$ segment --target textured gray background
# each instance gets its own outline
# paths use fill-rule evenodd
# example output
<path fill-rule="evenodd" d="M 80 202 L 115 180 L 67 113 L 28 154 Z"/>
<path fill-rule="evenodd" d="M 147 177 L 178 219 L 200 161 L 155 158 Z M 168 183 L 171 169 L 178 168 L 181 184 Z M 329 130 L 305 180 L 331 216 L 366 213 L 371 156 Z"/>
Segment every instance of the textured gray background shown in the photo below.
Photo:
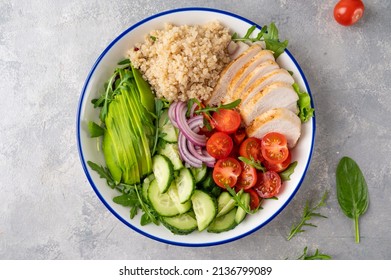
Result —
<path fill-rule="evenodd" d="M 51 1 L 47 0 L 19 1 L 0 0 L 0 109 L 0 259 L 281 259 L 298 257 L 306 245 L 312 253 L 317 248 L 337 259 L 391 259 L 391 192 L 390 187 L 391 129 L 391 38 L 391 2 L 386 0 L 366 1 L 365 17 L 354 27 L 342 27 L 335 22 L 332 15 L 335 0 L 321 1 L 252 1 L 248 0 L 234 1 L 140 1 Z M 132 231 L 110 214 L 94 193 L 82 170 L 77 151 L 75 132 L 76 109 L 83 84 L 92 65 L 105 46 L 125 29 L 143 18 L 168 9 L 189 6 L 203 6 L 217 8 L 237 13 L 261 24 L 275 21 L 280 30 L 280 37 L 289 39 L 289 49 L 301 65 L 311 87 L 316 108 L 317 124 L 316 145 L 308 174 L 297 195 L 278 217 L 261 230 L 239 241 L 215 247 L 201 248 L 186 248 L 167 245 L 151 240 Z M 335 193 L 335 168 L 340 158 L 345 155 L 353 157 L 361 167 L 369 185 L 370 207 L 360 221 L 362 239 L 360 245 L 354 244 L 353 223 L 340 212 Z M 310 229 L 289 241 L 285 240 L 291 224 L 299 219 L 306 199 L 317 201 L 325 189 L 331 191 L 327 206 L 320 211 L 329 218 L 313 220 L 319 227 Z"/>

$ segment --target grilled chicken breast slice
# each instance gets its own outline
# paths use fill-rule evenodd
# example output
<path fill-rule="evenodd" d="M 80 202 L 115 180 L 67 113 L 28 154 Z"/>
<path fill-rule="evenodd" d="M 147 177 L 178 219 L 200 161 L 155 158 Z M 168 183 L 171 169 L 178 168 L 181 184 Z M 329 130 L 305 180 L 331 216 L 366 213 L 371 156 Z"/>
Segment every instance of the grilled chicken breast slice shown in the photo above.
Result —
<path fill-rule="evenodd" d="M 232 97 L 237 88 L 249 74 L 253 72 L 256 68 L 264 62 L 267 61 L 273 61 L 274 59 L 273 53 L 269 50 L 262 50 L 256 54 L 253 58 L 241 67 L 238 71 L 233 77 L 228 86 L 226 95 L 223 99 L 223 103 L 229 103 L 233 101 Z"/>
<path fill-rule="evenodd" d="M 246 132 L 249 137 L 263 138 L 263 136 L 270 132 L 278 132 L 282 134 L 287 138 L 288 148 L 294 148 L 301 134 L 301 122 L 299 117 L 294 113 L 288 109 L 284 108 L 276 108 L 265 112 L 254 119 L 251 123 L 246 129 Z"/>
<path fill-rule="evenodd" d="M 254 57 L 258 52 L 262 50 L 261 45 L 254 44 L 246 50 L 238 57 L 234 60 L 229 63 L 227 67 L 223 70 L 211 96 L 206 102 L 207 105 L 211 106 L 220 104 L 222 100 L 226 93 L 228 85 L 232 79 L 243 65 L 244 65 Z"/>
<path fill-rule="evenodd" d="M 294 80 L 287 70 L 281 68 L 272 71 L 263 76 L 250 85 L 248 89 L 244 92 L 243 92 L 241 97 L 242 101 L 240 105 L 240 109 L 244 107 L 252 98 L 254 95 L 261 91 L 267 86 L 272 83 L 277 82 L 283 82 L 287 83 L 291 85 L 294 83 Z"/>
<path fill-rule="evenodd" d="M 258 116 L 262 114 L 271 109 L 278 108 L 286 108 L 296 114 L 298 113 L 298 105 L 297 107 L 298 96 L 291 85 L 287 83 L 283 82 L 274 82 L 265 87 L 264 89 L 256 94 L 247 102 L 246 106 L 242 107 L 240 112 L 244 121 L 247 126 Z"/>

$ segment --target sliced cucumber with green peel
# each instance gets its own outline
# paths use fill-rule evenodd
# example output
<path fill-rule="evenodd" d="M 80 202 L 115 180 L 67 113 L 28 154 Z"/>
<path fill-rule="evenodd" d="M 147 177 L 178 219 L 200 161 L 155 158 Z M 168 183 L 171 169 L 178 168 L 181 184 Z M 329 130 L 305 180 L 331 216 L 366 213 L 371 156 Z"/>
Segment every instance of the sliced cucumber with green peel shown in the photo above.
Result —
<path fill-rule="evenodd" d="M 144 201 L 148 203 L 148 189 L 150 184 L 154 179 L 154 174 L 151 174 L 145 178 L 142 184 L 142 196 L 144 200 Z"/>
<path fill-rule="evenodd" d="M 158 152 L 158 154 L 166 156 L 169 159 L 173 165 L 174 170 L 178 170 L 184 167 L 182 160 L 181 160 L 177 143 L 173 143 L 163 142 L 159 148 L 157 152 Z"/>
<path fill-rule="evenodd" d="M 182 168 L 179 172 L 179 173 L 175 181 L 177 186 L 179 199 L 180 203 L 184 203 L 190 200 L 191 197 L 195 189 L 195 181 L 193 176 L 190 170 L 186 168 Z"/>
<path fill-rule="evenodd" d="M 218 212 L 216 217 L 219 217 L 224 215 L 231 211 L 235 206 L 236 204 L 235 200 L 234 200 L 228 192 L 225 191 L 220 194 L 221 195 L 217 198 L 218 208 Z"/>
<path fill-rule="evenodd" d="M 235 208 L 231 210 L 231 211 L 224 215 L 216 218 L 210 225 L 207 230 L 208 232 L 217 233 L 223 232 L 226 231 L 231 230 L 237 226 L 235 219 L 237 211 L 237 210 L 236 206 Z"/>
<path fill-rule="evenodd" d="M 175 180 L 173 180 L 168 190 L 167 189 L 167 194 L 170 196 L 178 210 L 179 213 L 182 214 L 187 212 L 191 209 L 192 205 L 190 200 L 189 200 L 185 202 L 184 203 L 180 202 L 180 199 L 178 191 L 178 187 Z"/>
<path fill-rule="evenodd" d="M 163 225 L 171 231 L 172 233 L 180 235 L 185 235 L 190 233 L 197 229 L 197 222 L 195 218 L 189 213 L 183 213 L 185 214 L 178 215 L 174 217 L 163 217 L 162 220 Z"/>
<path fill-rule="evenodd" d="M 178 138 L 178 132 L 171 122 L 168 115 L 168 109 L 165 109 L 159 119 L 159 130 L 163 135 L 161 138 L 166 141 L 172 143 L 177 142 Z"/>
<path fill-rule="evenodd" d="M 174 178 L 173 170 L 173 166 L 171 162 L 166 156 L 160 155 L 155 155 L 152 160 L 152 167 L 157 183 L 159 189 L 161 193 L 165 193 L 169 187 L 171 183 Z"/>
<path fill-rule="evenodd" d="M 148 200 L 151 205 L 158 215 L 163 216 L 170 217 L 178 215 L 180 213 L 175 203 L 170 196 L 166 193 L 161 193 L 156 179 L 154 179 L 151 183 L 148 188 Z"/>
<path fill-rule="evenodd" d="M 239 206 L 238 205 L 238 209 L 236 213 L 235 220 L 237 224 L 241 223 L 243 221 L 247 214 L 246 211 Z M 250 208 L 250 194 L 245 192 L 243 194 L 242 192 L 241 199 L 240 197 L 242 203 L 248 208 Z"/>
<path fill-rule="evenodd" d="M 191 198 L 192 203 L 194 212 L 196 217 L 198 230 L 202 231 L 208 227 L 213 221 L 217 213 L 217 203 L 215 198 L 203 191 L 199 190 L 195 190 Z"/>
<path fill-rule="evenodd" d="M 207 168 L 205 164 L 203 164 L 201 168 L 199 168 L 191 167 L 190 169 L 195 179 L 195 182 L 198 183 L 202 181 L 206 178 L 207 174 Z"/>

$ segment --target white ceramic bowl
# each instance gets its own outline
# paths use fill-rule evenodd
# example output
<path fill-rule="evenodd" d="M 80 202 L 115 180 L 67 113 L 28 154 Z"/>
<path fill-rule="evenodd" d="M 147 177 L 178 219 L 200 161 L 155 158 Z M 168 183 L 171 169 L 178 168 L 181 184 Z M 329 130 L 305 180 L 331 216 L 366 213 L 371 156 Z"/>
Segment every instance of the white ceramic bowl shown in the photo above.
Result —
<path fill-rule="evenodd" d="M 173 234 L 162 225 L 158 226 L 152 224 L 145 226 L 140 226 L 140 215 L 133 219 L 129 219 L 129 209 L 114 203 L 111 198 L 118 195 L 116 191 L 107 186 L 105 180 L 101 179 L 96 172 L 91 170 L 87 164 L 88 160 L 104 165 L 103 153 L 97 150 L 97 140 L 89 137 L 86 124 L 91 120 L 98 122 L 99 111 L 92 106 L 91 100 L 98 97 L 104 84 L 112 73 L 118 62 L 125 58 L 126 52 L 137 42 L 142 42 L 145 34 L 154 29 L 163 28 L 165 22 L 170 22 L 177 25 L 190 24 L 202 24 L 215 18 L 235 32 L 244 35 L 249 27 L 256 24 L 240 16 L 224 11 L 206 8 L 186 8 L 167 11 L 147 18 L 137 23 L 126 30 L 111 42 L 98 58 L 89 73 L 81 93 L 77 115 L 77 142 L 81 163 L 89 182 L 99 198 L 110 211 L 122 222 L 134 230 L 148 237 L 165 243 L 183 246 L 209 246 L 221 244 L 233 241 L 248 235 L 262 228 L 281 212 L 295 195 L 303 181 L 309 164 L 314 144 L 315 126 L 315 117 L 302 126 L 302 135 L 297 145 L 292 152 L 292 161 L 299 161 L 290 181 L 285 182 L 277 200 L 266 200 L 263 204 L 263 209 L 254 215 L 248 215 L 244 221 L 232 230 L 218 234 L 196 231 L 188 235 L 182 236 Z M 295 80 L 303 90 L 311 94 L 304 75 L 299 65 L 288 50 L 278 58 L 278 63 L 283 67 L 293 72 Z"/>

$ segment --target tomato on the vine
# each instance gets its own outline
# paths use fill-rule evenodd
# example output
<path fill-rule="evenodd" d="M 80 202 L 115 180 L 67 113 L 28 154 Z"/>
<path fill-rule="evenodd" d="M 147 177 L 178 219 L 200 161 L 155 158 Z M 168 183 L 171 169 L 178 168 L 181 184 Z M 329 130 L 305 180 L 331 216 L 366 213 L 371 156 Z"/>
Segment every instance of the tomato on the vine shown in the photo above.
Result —
<path fill-rule="evenodd" d="M 217 159 L 222 159 L 228 157 L 231 152 L 233 148 L 233 142 L 231 137 L 225 133 L 221 132 L 216 132 L 209 138 L 206 144 L 206 148 L 208 153 L 213 157 Z"/>
<path fill-rule="evenodd" d="M 236 185 L 236 189 L 238 190 L 242 189 L 246 190 L 253 187 L 256 183 L 257 179 L 257 171 L 254 167 L 243 162 L 240 162 L 241 168 L 242 166 L 242 171 L 238 178 L 238 180 Z"/>
<path fill-rule="evenodd" d="M 334 10 L 334 17 L 336 21 L 340 24 L 345 26 L 349 26 L 355 24 L 363 15 L 365 8 L 363 2 L 360 0 L 341 0 L 335 5 Z"/>
<path fill-rule="evenodd" d="M 286 137 L 282 134 L 275 132 L 270 132 L 265 135 L 262 139 L 261 144 L 261 149 L 262 155 L 266 161 L 272 164 L 278 164 L 284 162 L 287 158 L 289 154 Z"/>
<path fill-rule="evenodd" d="M 237 111 L 229 109 L 219 109 L 218 111 L 213 113 L 212 117 L 212 121 L 216 130 L 227 133 L 227 134 L 234 133 L 239 127 L 241 123 L 241 117 L 239 113 Z"/>
<path fill-rule="evenodd" d="M 255 190 L 261 198 L 270 198 L 275 196 L 279 193 L 281 186 L 281 179 L 277 172 L 271 171 L 265 171 L 267 172 L 262 172 L 258 173 L 258 178 L 257 183 L 254 187 Z"/>
<path fill-rule="evenodd" d="M 240 163 L 236 159 L 228 157 L 228 158 L 218 160 L 215 165 L 213 171 L 213 178 L 215 182 L 219 187 L 226 188 L 227 185 L 231 187 L 233 187 L 236 185 L 238 177 L 241 173 L 242 169 Z"/>

